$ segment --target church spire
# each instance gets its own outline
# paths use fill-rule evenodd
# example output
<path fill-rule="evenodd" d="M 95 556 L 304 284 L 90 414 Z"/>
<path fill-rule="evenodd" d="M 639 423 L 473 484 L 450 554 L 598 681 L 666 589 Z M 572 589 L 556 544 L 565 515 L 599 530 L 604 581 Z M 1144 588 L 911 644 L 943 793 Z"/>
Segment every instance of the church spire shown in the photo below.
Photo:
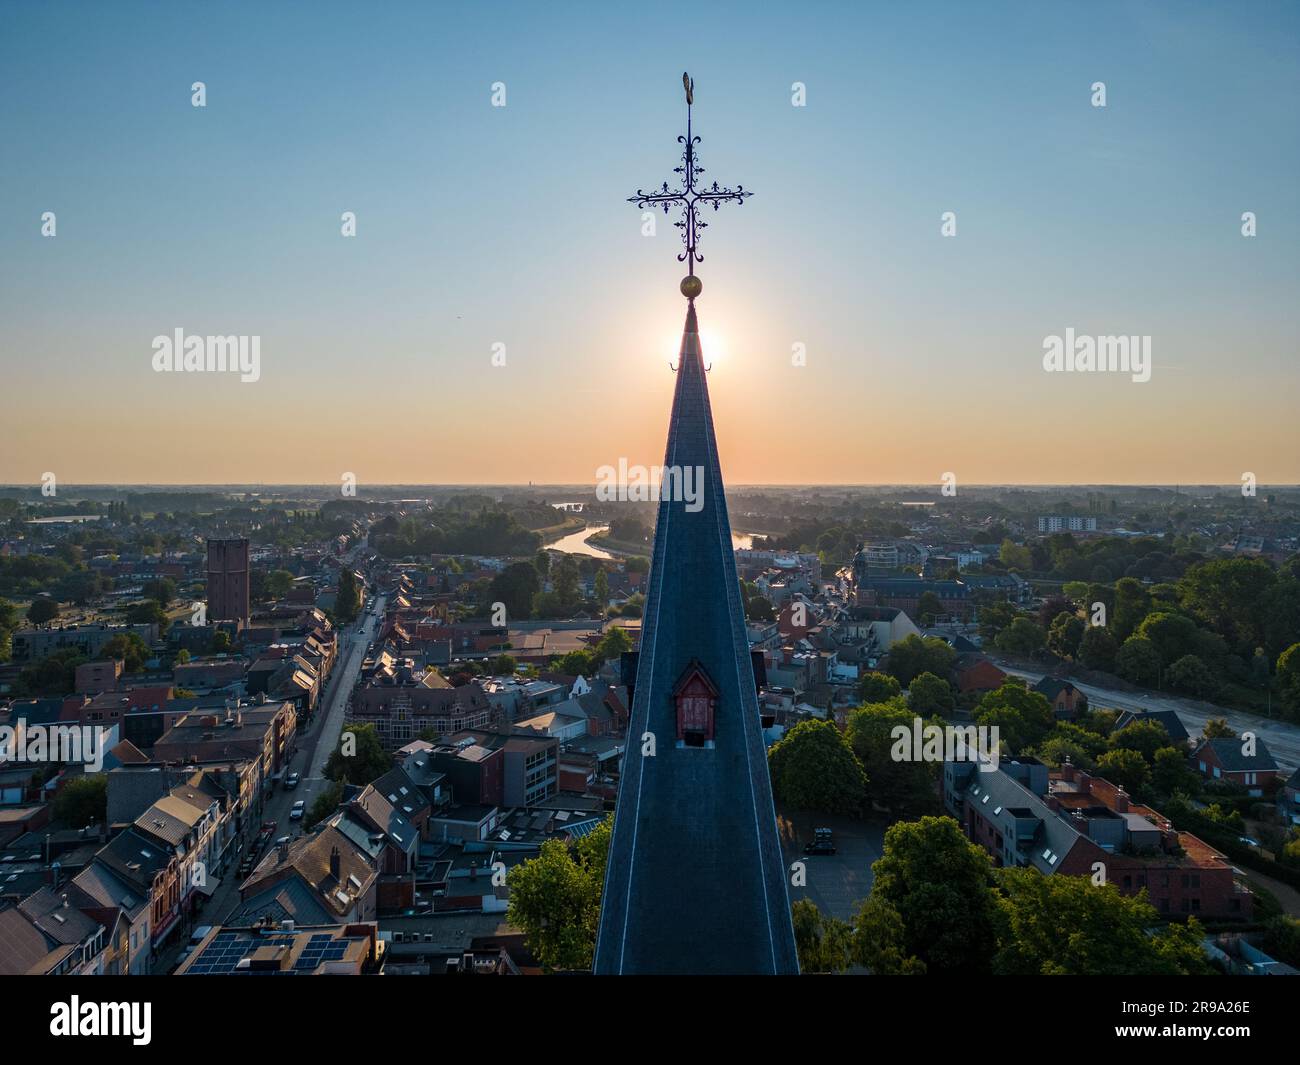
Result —
<path fill-rule="evenodd" d="M 606 876 L 594 966 L 596 973 L 798 973 L 783 854 L 778 837 L 757 693 L 756 669 L 749 649 L 694 302 L 701 288 L 694 271 L 700 222 L 694 215 L 699 203 L 743 202 L 744 190 L 696 190 L 695 140 L 688 127 L 683 158 L 683 190 L 639 195 L 633 202 L 681 205 L 685 260 L 691 269 L 681 286 L 688 305 L 672 408 L 639 651 L 631 686 L 632 708 Z M 688 109 L 693 87 L 687 78 Z"/>

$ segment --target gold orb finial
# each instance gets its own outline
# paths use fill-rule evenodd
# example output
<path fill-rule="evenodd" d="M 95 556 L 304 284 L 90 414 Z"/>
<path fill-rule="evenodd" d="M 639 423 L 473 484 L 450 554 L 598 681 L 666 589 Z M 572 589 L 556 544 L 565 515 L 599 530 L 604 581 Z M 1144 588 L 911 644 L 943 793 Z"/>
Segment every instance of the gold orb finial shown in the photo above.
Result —
<path fill-rule="evenodd" d="M 694 275 L 689 275 L 682 279 L 680 285 L 680 291 L 687 299 L 693 299 L 699 296 L 702 290 L 702 283 L 699 277 Z"/>

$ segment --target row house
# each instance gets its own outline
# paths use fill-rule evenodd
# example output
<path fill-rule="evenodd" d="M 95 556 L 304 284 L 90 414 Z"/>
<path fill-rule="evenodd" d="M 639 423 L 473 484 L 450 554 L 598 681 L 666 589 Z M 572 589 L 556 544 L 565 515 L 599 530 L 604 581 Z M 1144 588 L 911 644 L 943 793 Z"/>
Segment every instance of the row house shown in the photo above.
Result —
<path fill-rule="evenodd" d="M 960 822 L 969 838 L 989 853 L 996 867 L 1033 867 L 1045 875 L 1094 876 L 1099 871 L 1126 896 L 1146 891 L 1151 903 L 1162 916 L 1249 919 L 1252 897 L 1225 856 L 1189 833 L 1179 832 L 1156 810 L 1134 803 L 1123 789 L 1068 765 L 1055 775 L 1034 758 L 1023 757 L 988 772 L 973 760 L 944 762 L 943 788 L 945 808 Z"/>

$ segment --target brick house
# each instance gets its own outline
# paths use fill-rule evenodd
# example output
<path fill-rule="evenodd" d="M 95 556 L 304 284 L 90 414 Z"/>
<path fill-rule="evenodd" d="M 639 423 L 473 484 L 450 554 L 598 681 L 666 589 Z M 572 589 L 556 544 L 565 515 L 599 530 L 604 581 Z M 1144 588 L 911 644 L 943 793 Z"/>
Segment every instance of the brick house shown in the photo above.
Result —
<path fill-rule="evenodd" d="M 1222 737 L 1213 739 L 1203 739 L 1193 752 L 1192 763 L 1204 778 L 1215 780 L 1227 780 L 1244 788 L 1250 796 L 1263 796 L 1281 777 L 1281 772 L 1262 739 L 1253 739 L 1253 748 L 1240 738 Z"/>

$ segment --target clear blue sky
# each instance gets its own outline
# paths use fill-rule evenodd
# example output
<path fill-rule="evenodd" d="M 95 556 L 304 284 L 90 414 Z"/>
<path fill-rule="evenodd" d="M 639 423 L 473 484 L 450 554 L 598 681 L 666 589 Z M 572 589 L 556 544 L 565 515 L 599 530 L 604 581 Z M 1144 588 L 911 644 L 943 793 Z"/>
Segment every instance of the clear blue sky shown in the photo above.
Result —
<path fill-rule="evenodd" d="M 0 3 L 0 304 L 0 482 L 34 482 L 48 469 L 65 481 L 334 481 L 346 470 L 369 482 L 588 482 L 603 463 L 660 461 L 672 378 L 665 366 L 684 310 L 672 227 L 647 240 L 627 195 L 671 176 L 684 117 L 680 72 L 696 76 L 696 128 L 709 178 L 754 189 L 751 201 L 717 213 L 703 241 L 701 324 L 716 348 L 712 384 L 726 475 L 736 482 L 933 482 L 946 470 L 969 482 L 1234 482 L 1248 469 L 1266 483 L 1300 481 L 1297 290 L 1300 283 L 1300 10 L 1295 3 L 637 4 L 607 4 L 21 3 Z M 1153 336 L 1152 381 L 1042 373 L 1042 338 L 1066 329 Z M 261 382 L 153 373 L 150 339 L 175 330 L 262 336 Z M 359 236 L 339 237 L 340 213 L 357 212 Z M 1256 211 L 1260 236 L 1242 238 L 1239 216 Z M 957 212 L 958 236 L 939 237 L 940 214 Z M 41 212 L 57 212 L 58 237 L 41 238 Z M 191 82 L 207 83 L 207 108 L 190 107 Z M 1092 82 L 1106 82 L 1108 107 L 1089 106 Z M 807 107 L 791 107 L 792 82 L 807 84 Z M 507 107 L 489 106 L 494 81 L 506 83 Z M 489 365 L 495 341 L 507 344 L 507 367 Z M 795 342 L 807 344 L 807 367 L 789 365 Z"/>

